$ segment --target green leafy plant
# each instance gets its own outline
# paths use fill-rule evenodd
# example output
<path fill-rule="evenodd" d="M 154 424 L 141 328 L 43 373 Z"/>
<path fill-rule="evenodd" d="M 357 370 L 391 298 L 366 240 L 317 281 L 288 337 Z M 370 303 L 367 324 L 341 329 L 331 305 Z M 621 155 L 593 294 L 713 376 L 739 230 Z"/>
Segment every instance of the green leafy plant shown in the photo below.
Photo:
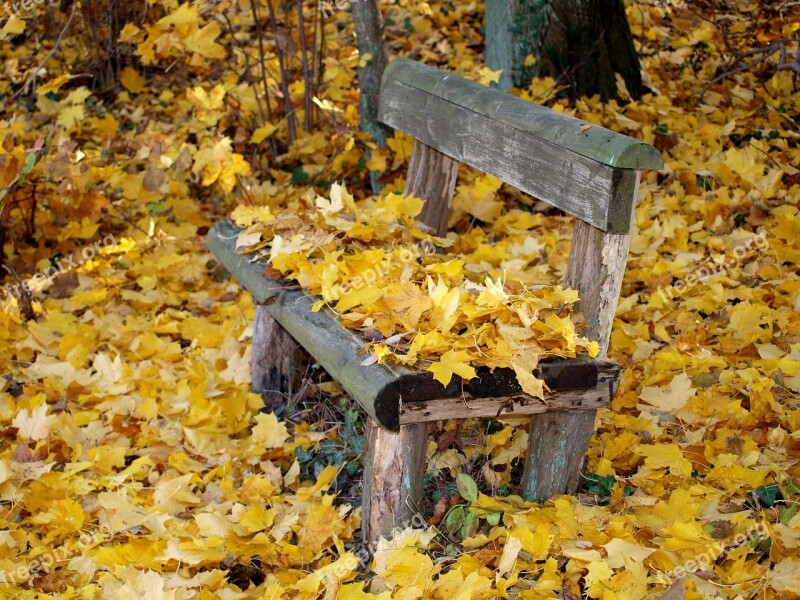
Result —
<path fill-rule="evenodd" d="M 599 504 L 604 505 L 608 503 L 610 496 L 616 482 L 616 478 L 612 475 L 606 476 L 602 476 L 596 473 L 588 473 L 583 476 L 586 482 L 586 491 L 598 497 Z"/>
<path fill-rule="evenodd" d="M 472 477 L 464 473 L 460 473 L 456 479 L 456 487 L 459 494 L 466 502 L 466 504 L 459 504 L 451 508 L 445 516 L 442 522 L 444 529 L 449 535 L 458 538 L 460 542 L 473 535 L 477 530 L 479 523 L 479 519 L 477 514 L 469 510 L 470 504 L 478 499 L 479 492 L 477 484 Z M 499 522 L 499 512 L 497 521 Z"/>

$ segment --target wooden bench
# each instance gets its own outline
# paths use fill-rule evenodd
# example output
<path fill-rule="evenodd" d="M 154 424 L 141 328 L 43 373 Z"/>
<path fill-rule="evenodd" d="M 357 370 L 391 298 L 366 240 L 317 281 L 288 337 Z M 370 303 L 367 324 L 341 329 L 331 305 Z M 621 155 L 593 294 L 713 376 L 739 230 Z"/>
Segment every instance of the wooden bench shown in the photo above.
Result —
<path fill-rule="evenodd" d="M 595 360 L 558 360 L 542 362 L 537 370 L 551 391 L 543 401 L 524 395 L 511 370 L 481 370 L 474 381 L 453 381 L 445 388 L 428 372 L 391 365 L 362 366 L 365 340 L 340 326 L 332 311 L 311 312 L 315 298 L 282 282 L 263 278 L 264 266 L 236 253 L 235 242 L 238 230 L 229 222 L 216 223 L 207 237 L 210 250 L 252 295 L 258 305 L 253 344 L 253 391 L 292 393 L 299 384 L 298 364 L 304 348 L 370 415 L 365 462 L 363 507 L 365 538 L 372 543 L 395 526 L 407 525 L 422 500 L 428 421 L 509 415 L 533 415 L 521 490 L 527 499 L 542 501 L 555 495 L 575 492 L 580 482 L 580 470 L 594 427 L 596 410 L 612 401 L 619 377 L 619 367 L 605 360 L 613 320 L 626 263 L 640 171 L 663 167 L 662 158 L 652 146 L 407 59 L 390 63 L 383 78 L 380 101 L 380 121 L 415 138 L 405 193 L 427 200 L 420 220 L 444 235 L 460 163 L 471 165 L 576 217 L 565 285 L 579 290 L 590 339 L 599 341 L 601 352 Z"/>

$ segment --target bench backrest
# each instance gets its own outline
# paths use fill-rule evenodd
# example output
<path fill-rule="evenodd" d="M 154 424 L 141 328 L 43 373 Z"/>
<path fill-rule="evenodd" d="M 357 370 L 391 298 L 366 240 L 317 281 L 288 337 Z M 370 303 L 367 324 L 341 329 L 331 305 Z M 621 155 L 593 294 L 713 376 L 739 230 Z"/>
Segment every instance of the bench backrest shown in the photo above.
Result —
<path fill-rule="evenodd" d="M 405 58 L 390 63 L 382 80 L 379 115 L 380 121 L 416 139 L 405 191 L 428 200 L 421 219 L 444 234 L 460 162 L 473 166 L 577 218 L 566 284 L 581 291 L 583 311 L 589 324 L 589 335 L 600 342 L 604 358 L 627 257 L 630 230 L 640 170 L 661 168 L 664 162 L 656 149 L 645 143 Z"/>
<path fill-rule="evenodd" d="M 598 126 L 588 126 L 586 122 L 411 60 L 401 59 L 390 64 L 385 72 L 381 93 L 379 118 L 382 122 L 459 161 L 479 169 L 602 230 L 615 233 L 629 232 L 631 214 L 630 173 L 638 170 L 662 168 L 663 164 L 660 154 L 650 145 Z"/>

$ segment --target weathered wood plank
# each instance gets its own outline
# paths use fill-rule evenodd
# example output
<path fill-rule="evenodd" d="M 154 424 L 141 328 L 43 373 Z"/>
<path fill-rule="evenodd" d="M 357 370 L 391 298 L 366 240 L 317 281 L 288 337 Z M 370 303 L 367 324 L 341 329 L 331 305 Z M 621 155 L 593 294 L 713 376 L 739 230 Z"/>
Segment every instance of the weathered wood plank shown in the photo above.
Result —
<path fill-rule="evenodd" d="M 554 496 L 574 492 L 578 489 L 581 479 L 581 469 L 594 429 L 596 410 L 571 410 L 567 411 L 542 414 L 532 419 L 522 484 L 522 495 L 526 500 L 542 502 Z"/>
<path fill-rule="evenodd" d="M 235 241 L 239 230 L 229 222 L 224 221 L 214 225 L 208 235 L 207 242 L 211 252 L 253 296 L 255 302 L 262 304 L 269 300 L 265 308 L 288 332 L 309 353 L 344 387 L 366 412 L 382 426 L 395 430 L 399 429 L 398 411 L 392 410 L 392 398 L 378 399 L 383 390 L 394 384 L 399 375 L 389 367 L 381 365 L 361 366 L 365 356 L 362 352 L 364 342 L 342 327 L 334 315 L 328 311 L 312 312 L 315 299 L 288 282 L 268 279 L 263 276 L 264 263 L 253 263 L 246 257 L 235 253 Z"/>
<path fill-rule="evenodd" d="M 365 540 L 374 548 L 381 536 L 389 536 L 394 527 L 404 528 L 410 525 L 414 514 L 419 511 L 423 493 L 423 482 L 425 473 L 427 441 L 427 424 L 414 424 L 401 426 L 399 433 L 389 432 L 368 421 L 366 447 L 370 449 L 365 456 L 362 512 L 364 519 L 362 526 Z"/>
<path fill-rule="evenodd" d="M 447 226 L 456 185 L 460 162 L 416 140 L 410 161 L 405 191 L 406 195 L 413 195 L 426 201 L 420 220 L 427 225 L 435 230 L 439 236 L 444 236 L 447 231 Z"/>
<path fill-rule="evenodd" d="M 301 346 L 290 335 L 269 313 L 264 306 L 257 306 L 253 332 L 252 356 L 251 367 L 253 392 L 263 395 L 267 407 L 279 406 L 283 403 L 291 402 L 302 386 L 306 367 L 309 363 L 308 356 Z"/>
<path fill-rule="evenodd" d="M 389 66 L 384 77 L 379 117 L 382 121 L 413 136 L 419 141 L 459 161 L 477 168 L 605 231 L 628 233 L 633 208 L 624 187 L 628 181 L 620 165 L 638 165 L 638 169 L 660 166 L 660 157 L 653 147 L 612 132 L 592 127 L 581 133 L 583 122 L 431 68 L 408 61 L 397 61 Z M 604 149 L 585 150 L 589 157 L 574 151 L 584 143 L 591 148 L 598 146 Z M 650 158 L 650 150 L 655 153 L 658 162 Z M 605 131 L 601 140 L 596 136 Z M 542 134 L 537 133 L 541 124 Z"/>
<path fill-rule="evenodd" d="M 543 106 L 517 98 L 460 77 L 409 59 L 399 59 L 390 63 L 384 73 L 382 87 L 381 102 L 404 89 L 415 89 L 471 111 L 478 115 L 526 134 L 532 139 L 559 147 L 610 167 L 636 170 L 659 169 L 663 167 L 663 159 L 654 147 L 641 141 L 553 110 Z M 391 121 L 407 115 L 393 115 L 388 107 L 381 107 L 379 118 L 388 125 L 394 126 Z M 452 133 L 455 137 L 466 132 L 453 126 Z M 403 84 L 405 88 L 389 88 L 395 83 Z M 423 112 L 422 107 L 418 107 L 417 112 Z M 581 131 L 585 125 L 592 126 Z M 425 117 L 434 116 L 426 112 Z"/>
<path fill-rule="evenodd" d="M 586 382 L 586 388 L 557 391 L 548 395 L 546 401 L 522 394 L 516 396 L 506 397 L 491 396 L 487 397 L 476 397 L 466 394 L 460 397 L 442 398 L 430 401 L 408 401 L 404 397 L 400 407 L 400 425 L 454 419 L 537 415 L 554 411 L 578 410 L 594 412 L 610 403 L 615 393 L 620 375 L 619 366 L 603 362 L 600 366 L 598 377 L 595 383 Z M 565 413 L 555 412 L 560 415 Z"/>
<path fill-rule="evenodd" d="M 631 235 L 607 233 L 587 223 L 577 220 L 574 229 L 565 285 L 579 291 L 581 300 L 580 307 L 586 318 L 589 329 L 587 334 L 590 339 L 598 341 L 601 350 L 597 360 L 604 360 L 607 354 L 614 316 L 625 271 Z M 636 172 L 626 171 L 621 193 L 627 193 L 634 203 L 637 195 L 640 174 Z"/>
<path fill-rule="evenodd" d="M 479 377 L 467 382 L 455 379 L 446 387 L 435 381 L 431 373 L 399 366 L 379 365 L 362 366 L 364 340 L 358 334 L 342 328 L 336 315 L 327 310 L 314 313 L 311 309 L 317 299 L 287 282 L 266 279 L 263 275 L 265 264 L 261 262 L 252 263 L 247 257 L 236 254 L 235 243 L 239 230 L 229 222 L 225 221 L 213 225 L 207 239 L 209 249 L 251 294 L 257 303 L 272 302 L 264 307 L 288 332 L 307 351 L 335 378 L 366 412 L 382 426 L 392 431 L 398 431 L 400 426 L 400 402 L 413 400 L 423 402 L 444 398 L 460 398 L 466 395 L 478 398 L 498 398 L 498 410 L 505 398 L 522 395 L 522 391 L 511 369 L 478 370 Z M 595 387 L 598 379 L 598 366 L 594 361 L 555 360 L 542 362 L 535 372 L 554 392 Z"/>

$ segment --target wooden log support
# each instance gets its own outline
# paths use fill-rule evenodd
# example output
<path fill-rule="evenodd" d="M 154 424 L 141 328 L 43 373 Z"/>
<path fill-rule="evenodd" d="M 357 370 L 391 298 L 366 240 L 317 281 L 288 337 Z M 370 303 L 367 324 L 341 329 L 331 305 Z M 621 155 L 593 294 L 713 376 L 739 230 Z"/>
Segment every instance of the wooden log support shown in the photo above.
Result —
<path fill-rule="evenodd" d="M 532 419 L 529 436 L 529 441 L 522 481 L 522 495 L 526 500 L 542 502 L 556 495 L 573 493 L 578 489 L 581 479 L 581 469 L 594 429 L 596 410 L 576 411 L 542 413 Z"/>
<path fill-rule="evenodd" d="M 427 425 L 423 423 L 402 426 L 399 433 L 389 432 L 369 421 L 367 427 L 367 446 L 369 450 L 365 457 L 363 487 L 362 528 L 365 540 L 374 548 L 380 538 L 390 536 L 393 528 L 404 528 L 411 525 L 415 513 L 419 512 L 423 494 L 423 483 L 426 467 Z"/>
<path fill-rule="evenodd" d="M 365 462 L 363 503 L 364 537 L 373 547 L 381 536 L 389 536 L 393 528 L 408 526 L 414 513 L 420 510 L 423 497 L 423 483 L 426 467 L 427 425 L 422 423 L 400 425 L 399 434 L 383 430 L 369 423 Z M 408 171 L 405 193 L 426 200 L 420 220 L 441 235 L 445 235 L 456 184 L 459 162 L 416 140 Z"/>
<path fill-rule="evenodd" d="M 607 354 L 613 321 L 624 276 L 630 242 L 630 234 L 618 234 L 606 232 L 580 220 L 576 220 L 574 228 L 565 285 L 579 291 L 581 300 L 580 307 L 586 318 L 589 329 L 587 333 L 589 338 L 598 341 L 601 350 L 597 360 L 604 360 Z M 620 171 L 618 194 L 634 207 L 638 193 L 640 175 L 639 171 Z M 630 221 L 626 229 L 630 229 Z"/>
<path fill-rule="evenodd" d="M 447 231 L 447 225 L 451 209 L 451 203 L 454 195 L 460 163 L 417 140 L 414 147 L 410 161 L 405 193 L 426 200 L 420 219 L 423 223 L 434 229 L 438 236 L 444 236 Z"/>
<path fill-rule="evenodd" d="M 251 367 L 253 392 L 261 394 L 268 408 L 277 407 L 284 402 L 292 402 L 301 388 L 309 360 L 306 352 L 278 322 L 269 313 L 264 306 L 257 306 L 253 334 Z"/>
<path fill-rule="evenodd" d="M 580 292 L 582 310 L 587 321 L 589 338 L 598 341 L 601 350 L 596 360 L 606 360 L 612 327 L 626 265 L 630 241 L 630 234 L 607 233 L 577 218 L 575 225 L 565 285 Z M 554 495 L 575 492 L 580 484 L 580 470 L 593 433 L 597 409 L 581 412 L 563 411 L 532 416 L 528 450 L 523 479 L 523 495 L 526 499 L 540 501 Z M 630 203 L 632 215 L 638 191 L 639 171 L 619 171 L 618 203 Z"/>

